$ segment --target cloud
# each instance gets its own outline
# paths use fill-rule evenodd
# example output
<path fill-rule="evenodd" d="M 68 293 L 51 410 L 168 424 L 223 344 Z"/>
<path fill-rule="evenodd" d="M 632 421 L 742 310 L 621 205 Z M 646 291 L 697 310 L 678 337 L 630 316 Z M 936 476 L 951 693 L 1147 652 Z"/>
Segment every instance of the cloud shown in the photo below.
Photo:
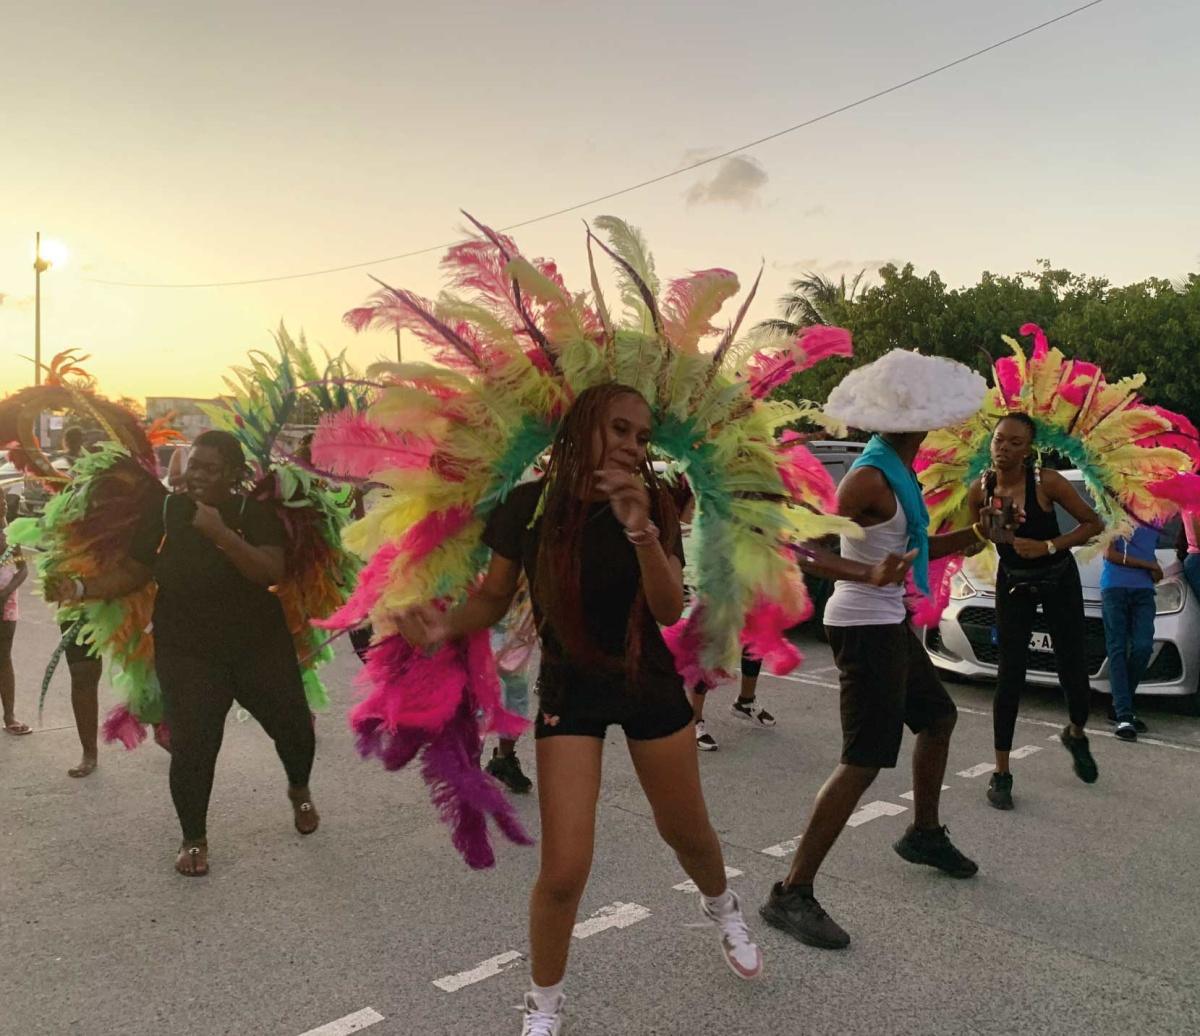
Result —
<path fill-rule="evenodd" d="M 850 259 L 851 258 L 827 259 L 813 257 L 790 261 L 773 261 L 771 265 L 773 269 L 785 272 L 802 274 L 809 273 L 816 273 L 829 277 L 835 277 L 845 274 L 854 274 L 863 269 L 872 272 L 889 263 L 900 263 L 896 258 Z"/>
<path fill-rule="evenodd" d="M 768 174 L 754 158 L 737 155 L 722 160 L 711 177 L 697 182 L 686 191 L 684 197 L 688 204 L 711 204 L 734 203 L 746 208 L 760 201 L 760 192 L 769 179 Z"/>

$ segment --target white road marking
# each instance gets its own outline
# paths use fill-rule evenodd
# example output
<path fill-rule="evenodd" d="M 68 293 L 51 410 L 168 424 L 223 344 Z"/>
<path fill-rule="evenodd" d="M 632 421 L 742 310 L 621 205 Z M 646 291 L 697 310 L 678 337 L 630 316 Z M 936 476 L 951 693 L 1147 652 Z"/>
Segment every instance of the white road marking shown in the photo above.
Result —
<path fill-rule="evenodd" d="M 1169 742 L 1158 739 L 1139 736 L 1138 742 L 1190 753 L 1200 753 L 1200 747 Z M 1025 717 L 1018 717 L 1017 723 L 1033 725 L 1061 730 L 1063 725 L 1061 722 L 1054 722 Z M 990 717 L 992 714 L 990 710 L 975 709 L 958 705 L 958 711 L 967 714 Z M 1115 738 L 1115 734 L 1110 731 L 1099 730 L 1089 727 L 1085 729 L 1088 735 L 1110 738 Z M 1047 740 L 1059 740 L 1058 736 L 1054 735 Z"/>
<path fill-rule="evenodd" d="M 958 771 L 956 775 L 965 778 L 975 778 L 995 771 L 995 763 L 990 761 L 989 762 L 981 763 L 962 771 Z"/>
<path fill-rule="evenodd" d="M 783 675 L 785 676 L 773 676 L 773 678 L 791 682 L 828 688 L 837 688 L 840 686 L 838 683 L 799 676 Z"/>
<path fill-rule="evenodd" d="M 857 827 L 878 818 L 885 816 L 894 816 L 906 812 L 908 808 L 894 803 L 878 800 L 861 807 L 851 815 L 846 824 L 847 827 Z"/>
<path fill-rule="evenodd" d="M 777 858 L 783 858 L 792 855 L 795 851 L 799 843 L 799 837 L 759 850 L 762 854 Z"/>
<path fill-rule="evenodd" d="M 672 886 L 673 890 L 688 893 L 696 893 L 699 891 L 698 886 L 690 879 L 681 883 Z M 734 878 L 742 876 L 743 872 L 735 868 L 725 867 L 725 874 L 727 878 Z"/>
<path fill-rule="evenodd" d="M 1027 745 L 1010 751 L 1010 759 L 1021 759 L 1033 754 L 1042 750 L 1041 746 Z"/>
<path fill-rule="evenodd" d="M 433 980 L 434 985 L 445 992 L 452 993 L 466 987 L 497 975 L 510 968 L 523 959 L 523 954 L 518 951 L 509 951 L 484 961 L 472 969 Z"/>
<path fill-rule="evenodd" d="M 900 795 L 899 798 L 911 801 L 915 801 L 915 791 L 911 790 Z M 949 786 L 945 785 L 941 785 L 941 791 L 949 790 Z"/>
<path fill-rule="evenodd" d="M 384 1020 L 384 1016 L 373 1009 L 368 1007 L 301 1034 L 301 1036 L 344 1036 L 361 1031 L 379 1022 Z"/>
<path fill-rule="evenodd" d="M 617 901 L 598 910 L 588 919 L 575 925 L 572 937 L 582 940 L 611 928 L 626 928 L 650 916 L 650 910 L 635 903 L 624 903 Z"/>

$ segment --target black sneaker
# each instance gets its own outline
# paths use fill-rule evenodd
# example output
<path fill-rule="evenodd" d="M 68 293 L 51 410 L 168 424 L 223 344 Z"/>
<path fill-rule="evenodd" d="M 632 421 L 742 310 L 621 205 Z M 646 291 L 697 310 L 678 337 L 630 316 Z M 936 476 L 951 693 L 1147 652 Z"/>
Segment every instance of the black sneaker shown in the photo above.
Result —
<path fill-rule="evenodd" d="M 528 793 L 532 786 L 532 782 L 523 772 L 515 752 L 507 755 L 502 755 L 494 749 L 493 755 L 485 767 L 487 773 L 494 777 L 507 787 L 510 791 L 521 794 Z"/>
<path fill-rule="evenodd" d="M 1013 778 L 1011 773 L 993 773 L 991 777 L 987 791 L 987 799 L 990 805 L 999 810 L 1012 810 L 1014 806 L 1012 795 Z"/>
<path fill-rule="evenodd" d="M 947 827 L 943 826 L 930 830 L 922 830 L 911 827 L 892 847 L 907 862 L 932 866 L 955 878 L 970 878 L 978 872 L 978 865 L 959 851 L 949 840 Z"/>
<path fill-rule="evenodd" d="M 1136 742 L 1138 732 L 1133 721 L 1122 721 L 1117 723 L 1115 730 L 1115 736 L 1123 741 Z"/>
<path fill-rule="evenodd" d="M 719 745 L 713 736 L 708 733 L 704 721 L 700 721 L 695 724 L 695 736 L 697 748 L 701 751 L 714 751 L 718 749 Z"/>
<path fill-rule="evenodd" d="M 1132 722 L 1135 729 L 1136 733 L 1141 734 L 1148 732 L 1148 727 L 1140 718 L 1134 717 Z"/>
<path fill-rule="evenodd" d="M 768 901 L 760 909 L 760 914 L 768 924 L 787 933 L 807 945 L 828 949 L 842 949 L 850 944 L 850 936 L 828 916 L 812 894 L 811 886 L 787 888 L 781 881 L 773 885 Z"/>
<path fill-rule="evenodd" d="M 1088 784 L 1095 783 L 1098 778 L 1098 768 L 1090 751 L 1088 738 L 1082 735 L 1077 737 L 1070 734 L 1069 726 L 1061 732 L 1060 741 L 1072 756 L 1074 771 L 1081 781 Z"/>

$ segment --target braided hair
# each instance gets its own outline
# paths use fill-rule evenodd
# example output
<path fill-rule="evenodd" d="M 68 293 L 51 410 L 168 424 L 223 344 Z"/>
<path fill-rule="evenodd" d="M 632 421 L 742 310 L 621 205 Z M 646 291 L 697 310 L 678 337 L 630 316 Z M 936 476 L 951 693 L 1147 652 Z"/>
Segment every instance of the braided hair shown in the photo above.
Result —
<path fill-rule="evenodd" d="M 641 638 L 647 604 L 640 584 L 628 619 L 624 660 L 605 654 L 589 633 L 585 619 L 581 583 L 582 540 L 597 463 L 596 443 L 602 440 L 605 419 L 614 400 L 627 395 L 641 396 L 634 388 L 614 382 L 593 386 L 580 393 L 563 421 L 552 445 L 543 483 L 541 506 L 541 525 L 535 569 L 534 595 L 539 605 L 543 625 L 548 624 L 566 653 L 574 660 L 610 670 L 624 668 L 628 685 L 635 688 L 641 653 Z M 647 458 L 640 471 L 649 492 L 651 518 L 659 528 L 664 549 L 672 549 L 680 533 L 676 509 Z"/>

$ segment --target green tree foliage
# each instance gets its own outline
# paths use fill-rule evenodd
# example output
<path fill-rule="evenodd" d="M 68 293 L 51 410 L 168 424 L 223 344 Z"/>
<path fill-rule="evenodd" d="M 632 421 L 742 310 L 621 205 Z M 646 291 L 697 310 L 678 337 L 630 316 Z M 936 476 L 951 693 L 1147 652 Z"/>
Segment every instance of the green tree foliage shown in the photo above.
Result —
<path fill-rule="evenodd" d="M 798 376 L 776 393 L 782 398 L 823 401 L 832 387 L 853 367 L 874 360 L 894 347 L 911 348 L 959 360 L 987 375 L 991 360 L 1007 353 L 1001 334 L 1018 337 L 1018 328 L 1029 321 L 1040 325 L 1063 353 L 1098 364 L 1112 380 L 1142 371 L 1148 378 L 1146 393 L 1150 400 L 1195 418 L 1200 417 L 1200 273 L 1178 282 L 1154 278 L 1125 286 L 1055 268 L 1043 259 L 1034 270 L 1010 276 L 984 272 L 977 284 L 949 289 L 935 271 L 919 277 L 912 264 L 882 266 L 878 282 L 861 288 L 861 274 L 846 285 L 811 274 L 792 283 L 791 291 L 780 300 L 781 317 L 763 324 L 793 332 L 816 322 L 849 328 L 854 338 L 854 357 L 825 361 Z"/>

